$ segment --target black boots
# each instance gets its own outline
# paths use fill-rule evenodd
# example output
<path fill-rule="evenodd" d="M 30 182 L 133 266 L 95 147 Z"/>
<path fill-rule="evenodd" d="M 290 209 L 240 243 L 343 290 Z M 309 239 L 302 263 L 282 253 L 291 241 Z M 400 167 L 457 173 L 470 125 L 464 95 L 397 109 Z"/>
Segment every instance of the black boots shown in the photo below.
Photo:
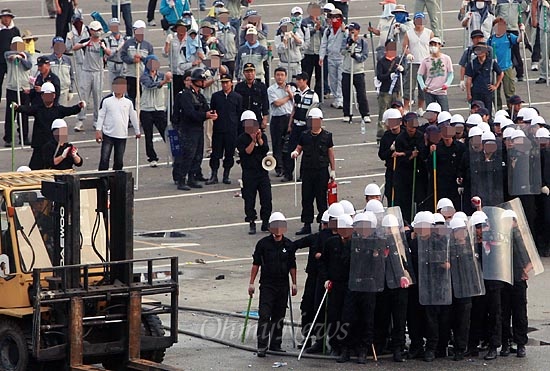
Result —
<path fill-rule="evenodd" d="M 189 175 L 188 178 L 187 185 L 191 188 L 202 188 L 203 186 L 197 182 L 193 176 Z"/>
<path fill-rule="evenodd" d="M 204 183 L 207 185 L 217 184 L 218 182 L 217 169 L 213 169 L 211 175 L 211 177 Z"/>
<path fill-rule="evenodd" d="M 223 174 L 223 178 L 222 182 L 225 184 L 231 184 L 231 180 L 229 178 L 230 169 L 228 168 L 224 168 Z"/>
<path fill-rule="evenodd" d="M 300 230 L 295 233 L 295 235 L 307 235 L 311 234 L 311 223 L 304 223 L 304 225 Z"/>
<path fill-rule="evenodd" d="M 249 225 L 249 229 L 248 233 L 249 235 L 253 235 L 256 234 L 256 226 L 255 221 L 251 221 Z"/>

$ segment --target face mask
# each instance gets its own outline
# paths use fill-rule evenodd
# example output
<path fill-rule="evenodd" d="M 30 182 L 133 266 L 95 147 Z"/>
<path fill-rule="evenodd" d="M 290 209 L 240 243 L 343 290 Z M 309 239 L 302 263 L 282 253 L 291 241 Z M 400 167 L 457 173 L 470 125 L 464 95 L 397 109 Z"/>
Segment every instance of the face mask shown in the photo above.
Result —
<path fill-rule="evenodd" d="M 334 33 L 335 33 L 341 28 L 343 21 L 343 19 L 339 17 L 336 17 L 332 19 L 332 25 Z"/>
<path fill-rule="evenodd" d="M 483 1 L 476 1 L 476 8 L 480 10 L 484 8 L 485 6 L 485 2 Z"/>
<path fill-rule="evenodd" d="M 435 54 L 439 51 L 439 47 L 437 46 L 429 46 L 429 51 L 431 54 Z"/>
<path fill-rule="evenodd" d="M 29 40 L 31 41 L 25 42 L 25 51 L 32 55 L 33 54 L 35 54 L 35 45 L 34 40 Z"/>

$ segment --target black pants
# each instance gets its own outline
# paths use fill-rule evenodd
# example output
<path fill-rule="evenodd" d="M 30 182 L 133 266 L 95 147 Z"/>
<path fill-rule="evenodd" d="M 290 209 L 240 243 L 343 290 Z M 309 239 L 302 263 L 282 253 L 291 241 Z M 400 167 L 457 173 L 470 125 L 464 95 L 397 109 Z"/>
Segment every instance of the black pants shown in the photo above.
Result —
<path fill-rule="evenodd" d="M 344 333 L 344 337 L 343 344 L 348 347 L 353 347 L 359 350 L 367 350 L 373 342 L 374 338 L 374 326 L 376 299 L 376 293 L 362 292 L 358 292 L 346 290 L 342 320 Z"/>
<path fill-rule="evenodd" d="M 398 289 L 390 289 L 386 287 L 383 292 L 377 293 L 376 298 L 375 333 L 375 343 L 377 348 L 383 348 L 386 342 L 388 335 L 388 331 L 391 323 L 391 351 L 401 351 L 405 346 L 405 330 L 407 314 L 408 296 L 408 289 L 396 288 Z"/>
<path fill-rule="evenodd" d="M 61 14 L 57 14 L 56 19 L 56 36 L 61 36 L 65 40 L 67 35 L 69 31 L 69 26 L 71 22 L 71 19 L 74 13 L 73 2 L 69 2 L 66 0 L 59 0 L 59 4 L 62 10 Z"/>
<path fill-rule="evenodd" d="M 274 285 L 260 284 L 259 312 L 259 316 L 257 332 L 257 339 L 258 349 L 267 349 L 268 345 L 272 348 L 280 348 L 282 343 L 283 322 L 285 317 L 289 290 L 288 285 Z"/>
<path fill-rule="evenodd" d="M 308 273 L 305 283 L 302 299 L 300 306 L 301 314 L 301 332 L 303 337 L 305 338 L 309 331 L 311 326 L 313 326 L 313 321 L 317 310 L 317 306 L 315 304 L 315 293 L 316 289 L 317 273 Z M 318 331 L 313 330 L 312 335 L 318 336 Z"/>
<path fill-rule="evenodd" d="M 521 195 L 519 197 L 521 201 L 530 230 L 532 235 L 536 237 L 536 211 L 537 205 L 536 203 L 537 199 L 537 195 Z"/>
<path fill-rule="evenodd" d="M 359 74 L 353 74 L 353 85 L 356 91 L 356 101 L 359 106 L 359 110 L 361 117 L 369 115 L 369 107 L 366 92 L 365 82 L 365 78 L 363 73 Z M 344 116 L 351 116 L 350 109 L 350 73 L 342 73 L 342 81 L 343 107 Z"/>
<path fill-rule="evenodd" d="M 512 57 L 513 64 L 516 71 L 516 77 L 521 79 L 524 75 L 524 65 L 520 50 L 520 45 L 521 44 L 517 43 L 513 45 L 512 45 L 511 49 Z M 519 35 L 518 31 L 506 31 L 510 34 L 513 34 L 517 36 Z"/>
<path fill-rule="evenodd" d="M 157 0 L 150 0 L 148 1 L 147 14 L 147 21 L 149 22 L 153 20 L 154 20 L 154 15 L 156 8 L 157 4 Z"/>
<path fill-rule="evenodd" d="M 312 223 L 314 219 L 314 210 L 313 203 L 315 200 L 318 212 L 317 217 L 317 223 L 320 223 L 322 215 L 328 207 L 327 202 L 327 189 L 329 178 L 329 173 L 327 168 L 313 169 L 301 167 L 302 185 L 301 189 L 302 201 L 302 206 L 301 221 L 304 223 Z"/>
<path fill-rule="evenodd" d="M 126 77 L 127 85 L 127 97 L 133 102 L 135 107 L 135 102 L 137 94 L 136 85 L 137 81 L 135 77 L 128 76 Z M 141 85 L 140 87 L 140 94 L 141 92 Z"/>
<path fill-rule="evenodd" d="M 528 330 L 527 303 L 527 281 L 521 281 L 519 282 L 514 282 L 514 285 L 510 285 L 506 284 L 501 293 L 502 305 L 502 344 L 506 344 L 512 341 L 518 345 L 526 345 L 528 340 L 527 332 Z M 512 319 L 512 327 L 511 329 L 510 319 Z"/>
<path fill-rule="evenodd" d="M 494 284 L 490 281 L 485 280 L 486 295 L 473 297 L 472 302 L 471 318 L 469 340 L 469 349 L 475 348 L 481 340 L 488 339 L 490 347 L 495 348 L 501 347 L 502 335 L 501 291 L 502 284 Z"/>
<path fill-rule="evenodd" d="M 306 125 L 298 126 L 293 122 L 291 126 L 291 131 L 289 140 L 288 151 L 287 153 L 283 153 L 283 159 L 284 175 L 289 179 L 293 179 L 293 173 L 295 169 L 295 164 L 294 159 L 291 158 L 291 152 L 295 150 L 295 149 L 298 144 L 300 137 L 303 132 L 307 130 Z"/>
<path fill-rule="evenodd" d="M 446 348 L 446 344 L 439 344 L 440 336 L 440 329 L 448 329 L 450 306 L 438 305 L 425 305 L 426 321 L 426 351 L 436 351 L 437 348 L 442 349 Z"/>
<path fill-rule="evenodd" d="M 212 171 L 215 172 L 219 169 L 220 161 L 223 157 L 223 169 L 231 169 L 234 164 L 234 155 L 236 144 L 236 131 L 228 133 L 213 132 L 212 141 L 212 151 L 211 156 L 209 161 L 209 165 Z"/>
<path fill-rule="evenodd" d="M 234 71 L 235 73 L 235 60 L 230 60 L 232 61 L 223 61 L 223 65 L 228 68 L 229 72 L 229 73 L 231 76 L 235 76 Z M 266 72 L 267 74 L 267 71 Z"/>
<path fill-rule="evenodd" d="M 125 33 L 127 37 L 133 37 L 133 30 L 132 26 L 133 24 L 132 19 L 131 2 L 126 4 L 121 4 L 120 8 L 120 12 L 125 24 Z M 119 18 L 118 11 L 118 5 L 112 5 L 111 8 L 113 18 Z"/>
<path fill-rule="evenodd" d="M 3 138 L 6 143 L 12 143 L 12 122 L 10 104 L 18 102 L 18 94 L 16 90 L 6 89 L 6 107 L 5 116 L 4 133 L 4 138 Z M 29 129 L 28 124 L 28 116 L 24 114 L 19 114 L 15 113 L 15 119 L 17 122 L 19 132 L 22 124 L 23 128 L 23 137 L 25 141 L 28 141 L 28 133 Z M 19 92 L 19 97 L 22 105 L 27 104 L 30 96 L 22 91 Z M 20 137 L 15 138 L 20 140 Z M 21 117 L 21 123 L 19 117 Z"/>
<path fill-rule="evenodd" d="M 315 70 L 315 85 L 314 90 L 321 99 L 322 94 L 321 87 L 322 78 L 321 74 L 322 72 L 322 68 L 319 64 L 319 54 L 305 54 L 303 60 L 302 58 L 301 65 L 302 71 L 307 73 L 310 78 L 310 85 L 311 83 L 311 78 L 313 77 L 313 73 Z M 324 80 L 324 81 L 326 85 L 326 80 Z"/>
<path fill-rule="evenodd" d="M 108 170 L 109 166 L 110 158 L 112 152 L 114 148 L 113 170 L 122 170 L 123 166 L 123 158 L 125 150 L 126 144 L 126 138 L 114 138 L 103 134 L 103 138 L 101 148 L 100 160 L 98 168 L 99 171 Z"/>
<path fill-rule="evenodd" d="M 153 140 L 153 128 L 156 127 L 162 138 L 164 142 L 166 141 L 165 137 L 165 133 L 167 125 L 166 116 L 166 111 L 140 111 L 140 119 L 142 124 L 143 130 L 145 137 L 146 153 L 148 158 L 148 162 L 154 161 L 158 161 L 158 156 L 154 149 Z"/>
<path fill-rule="evenodd" d="M 28 165 L 31 170 L 40 170 L 45 168 L 45 165 L 42 153 L 42 149 L 43 148 L 39 147 L 37 148 L 33 148 L 33 151 Z"/>
<path fill-rule="evenodd" d="M 256 199 L 256 194 L 258 193 L 260 201 L 260 217 L 262 221 L 266 222 L 268 221 L 272 211 L 272 201 L 271 186 L 269 176 L 263 169 L 254 171 L 253 170 L 243 169 L 242 174 L 242 179 L 243 183 L 242 194 L 244 200 L 245 222 L 251 222 L 257 220 L 257 215 L 255 207 Z"/>
<path fill-rule="evenodd" d="M 393 184 L 394 171 L 393 170 L 393 162 L 392 160 L 391 165 L 392 166 L 386 167 L 385 174 L 385 181 L 384 194 L 387 200 L 387 204 L 391 206 L 392 204 L 393 206 L 392 188 L 395 193 L 395 190 Z M 409 219 L 410 215 L 406 217 Z"/>
<path fill-rule="evenodd" d="M 194 175 L 200 172 L 201 163 L 203 158 L 204 144 L 204 136 L 203 131 L 182 130 L 178 130 L 178 134 L 180 138 L 181 149 L 182 153 L 181 157 L 177 162 L 178 170 L 174 172 L 179 176 L 178 182 L 185 182 L 185 178 L 188 176 L 190 180 L 194 180 Z"/>
<path fill-rule="evenodd" d="M 273 156 L 275 157 L 277 163 L 276 166 L 276 170 L 278 173 L 282 172 L 283 166 L 283 139 L 287 132 L 289 119 L 289 115 L 283 115 L 281 116 L 272 116 L 270 123 L 270 132 L 272 143 Z"/>
<path fill-rule="evenodd" d="M 332 281 L 333 286 L 327 297 L 326 308 L 327 306 L 327 327 L 325 330 L 325 335 L 328 339 L 329 343 L 333 349 L 339 350 L 344 344 L 342 340 L 345 338 L 345 331 L 350 329 L 344 329 L 342 319 L 344 303 L 348 284 L 347 282 Z"/>
<path fill-rule="evenodd" d="M 454 347 L 455 352 L 464 353 L 466 350 L 468 344 L 468 340 L 470 325 L 470 321 L 472 305 L 472 298 L 462 298 L 458 299 L 453 297 L 453 302 L 450 309 L 449 325 L 453 333 Z M 449 338 L 449 328 L 443 328 L 440 332 L 440 343 L 448 344 Z"/>
<path fill-rule="evenodd" d="M 2 91 L 3 83 L 5 76 L 7 72 L 7 63 L 0 63 L 0 100 L 2 97 Z M 9 106 L 8 107 L 9 109 Z"/>
<path fill-rule="evenodd" d="M 410 349 L 415 350 L 423 348 L 424 344 L 425 326 L 425 307 L 419 304 L 419 298 L 418 285 L 413 285 L 408 288 L 407 320 L 407 325 L 410 341 L 411 339 Z"/>
<path fill-rule="evenodd" d="M 541 40 L 540 27 L 536 27 L 536 33 L 535 40 L 531 40 L 532 50 L 532 56 L 531 54 L 532 63 L 535 62 L 540 62 L 541 58 Z"/>

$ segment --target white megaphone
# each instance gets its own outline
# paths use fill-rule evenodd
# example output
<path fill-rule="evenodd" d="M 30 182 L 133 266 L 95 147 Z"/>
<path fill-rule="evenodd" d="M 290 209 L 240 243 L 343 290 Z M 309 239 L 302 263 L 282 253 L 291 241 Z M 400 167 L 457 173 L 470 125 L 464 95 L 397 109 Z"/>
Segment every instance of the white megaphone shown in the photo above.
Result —
<path fill-rule="evenodd" d="M 267 171 L 270 171 L 275 169 L 277 162 L 275 158 L 271 155 L 268 155 L 264 157 L 262 161 L 262 168 Z"/>

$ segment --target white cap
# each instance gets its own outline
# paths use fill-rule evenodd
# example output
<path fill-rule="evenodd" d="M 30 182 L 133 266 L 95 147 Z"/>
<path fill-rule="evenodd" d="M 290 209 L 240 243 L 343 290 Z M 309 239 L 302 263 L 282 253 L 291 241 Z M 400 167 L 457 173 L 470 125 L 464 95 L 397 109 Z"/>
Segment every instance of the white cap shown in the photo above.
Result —
<path fill-rule="evenodd" d="M 470 219 L 470 221 L 471 225 L 475 225 L 479 224 L 486 223 L 488 219 L 487 215 L 482 211 L 475 211 L 472 215 Z"/>
<path fill-rule="evenodd" d="M 468 221 L 468 217 L 465 212 L 459 211 L 453 215 L 453 219 L 457 218 L 460 219 L 464 220 L 466 222 Z"/>
<path fill-rule="evenodd" d="M 399 222 L 396 216 L 391 214 L 385 215 L 382 221 L 382 226 L 385 227 L 397 227 L 399 226 Z"/>
<path fill-rule="evenodd" d="M 364 210 L 366 211 L 370 211 L 376 214 L 385 212 L 384 211 L 384 208 L 382 202 L 378 200 L 373 199 L 368 201 Z"/>
<path fill-rule="evenodd" d="M 512 133 L 511 138 L 513 140 L 520 137 L 526 137 L 525 133 L 521 130 L 517 129 Z"/>
<path fill-rule="evenodd" d="M 33 170 L 29 167 L 24 165 L 19 167 L 18 167 L 16 171 L 19 172 L 29 172 Z"/>
<path fill-rule="evenodd" d="M 511 138 L 513 133 L 514 133 L 515 129 L 512 127 L 507 127 L 503 132 L 503 138 Z"/>
<path fill-rule="evenodd" d="M 439 103 L 435 102 L 431 102 L 433 103 L 428 104 L 427 108 L 426 106 L 426 111 L 430 111 L 439 113 L 443 110 L 442 109 Z M 435 39 L 437 38 L 432 38 L 432 40 Z M 439 41 L 440 43 L 440 40 Z"/>
<path fill-rule="evenodd" d="M 323 113 L 321 109 L 317 108 L 312 108 L 309 113 L 308 116 L 308 117 L 315 118 L 323 118 Z"/>
<path fill-rule="evenodd" d="M 327 211 L 326 209 L 322 215 L 321 222 L 324 223 L 328 223 L 330 218 L 329 215 L 328 210 Z"/>
<path fill-rule="evenodd" d="M 279 22 L 279 26 L 281 26 L 285 24 L 292 23 L 292 22 L 290 17 L 284 17 L 282 18 L 281 18 Z"/>
<path fill-rule="evenodd" d="M 146 27 L 146 23 L 142 20 L 136 20 L 133 25 L 133 29 L 147 28 Z"/>
<path fill-rule="evenodd" d="M 383 114 L 383 121 L 385 122 L 389 119 L 400 119 L 402 118 L 402 114 L 401 113 L 398 109 L 394 108 L 388 108 Z"/>
<path fill-rule="evenodd" d="M 519 111 L 518 113 L 518 117 L 522 117 L 522 121 L 531 121 L 536 117 L 538 116 L 538 112 L 533 108 L 531 107 L 527 107 L 523 109 L 526 111 L 524 111 L 522 116 L 519 115 Z"/>
<path fill-rule="evenodd" d="M 536 138 L 550 138 L 550 132 L 548 129 L 544 128 L 539 128 L 535 134 Z"/>
<path fill-rule="evenodd" d="M 51 129 L 52 130 L 67 127 L 67 124 L 65 120 L 61 119 L 56 119 L 52 122 Z"/>
<path fill-rule="evenodd" d="M 367 185 L 364 190 L 364 195 L 367 196 L 381 196 L 381 192 L 380 188 L 377 184 L 373 183 L 371 183 Z"/>
<path fill-rule="evenodd" d="M 495 136 L 492 132 L 488 131 L 487 131 L 482 134 L 482 141 L 496 141 L 496 137 Z"/>
<path fill-rule="evenodd" d="M 488 123 L 484 122 L 482 122 L 477 125 L 478 129 L 479 128 L 484 132 L 490 132 L 491 130 L 491 129 Z"/>
<path fill-rule="evenodd" d="M 447 111 L 443 111 L 439 113 L 437 120 L 438 124 L 442 123 L 446 121 L 450 121 L 452 118 L 451 114 Z"/>
<path fill-rule="evenodd" d="M 445 223 L 445 218 L 442 214 L 438 213 L 433 213 L 434 223 Z"/>
<path fill-rule="evenodd" d="M 410 224 L 414 227 L 420 223 L 425 223 L 434 224 L 434 217 L 432 213 L 428 211 L 421 211 L 416 214 L 412 223 Z"/>
<path fill-rule="evenodd" d="M 475 114 L 471 114 L 466 121 L 467 124 L 472 125 L 477 125 L 483 122 L 481 115 L 474 113 Z"/>
<path fill-rule="evenodd" d="M 246 32 L 246 35 L 252 34 L 253 35 L 257 35 L 258 33 L 256 27 L 249 27 Z"/>
<path fill-rule="evenodd" d="M 482 129 L 476 126 L 473 126 L 468 132 L 468 137 L 470 138 L 474 136 L 481 136 L 483 133 Z"/>
<path fill-rule="evenodd" d="M 445 207 L 450 207 L 454 208 L 453 202 L 450 199 L 446 198 L 441 198 L 437 203 L 437 207 L 436 205 L 437 210 L 441 209 Z"/>
<path fill-rule="evenodd" d="M 512 210 L 506 210 L 502 213 L 501 218 L 501 219 L 506 218 L 513 218 L 517 219 L 517 213 Z"/>
<path fill-rule="evenodd" d="M 442 44 L 442 42 L 440 38 L 438 37 L 432 37 L 429 42 L 432 43 L 432 42 L 439 43 L 441 46 Z"/>
<path fill-rule="evenodd" d="M 103 28 L 100 22 L 93 20 L 95 21 L 90 22 L 89 27 L 91 30 L 96 31 L 102 31 L 103 29 Z"/>
<path fill-rule="evenodd" d="M 45 82 L 41 87 L 40 91 L 43 93 L 55 93 L 55 89 L 54 85 L 50 82 Z"/>
<path fill-rule="evenodd" d="M 240 121 L 247 120 L 257 120 L 256 114 L 253 111 L 249 110 L 245 110 L 241 115 Z"/>
<path fill-rule="evenodd" d="M 452 218 L 450 222 L 449 223 L 449 227 L 454 230 L 455 229 L 461 228 L 465 228 L 467 226 L 465 221 L 461 218 Z"/>
<path fill-rule="evenodd" d="M 355 215 L 354 219 L 354 223 L 360 222 L 362 221 L 366 221 L 371 223 L 371 227 L 376 228 L 377 226 L 377 219 L 374 213 L 373 213 L 369 211 L 364 211 L 366 212 L 359 213 Z"/>
<path fill-rule="evenodd" d="M 458 114 L 453 114 L 451 118 L 451 123 L 465 123 L 464 117 L 462 115 Z"/>
<path fill-rule="evenodd" d="M 531 125 L 545 125 L 546 123 L 543 117 L 541 116 L 535 116 L 531 121 Z"/>
<path fill-rule="evenodd" d="M 303 13 L 303 11 L 301 7 L 297 6 L 292 8 L 291 13 L 292 15 L 296 13 L 304 14 Z"/>
<path fill-rule="evenodd" d="M 334 4 L 330 3 L 328 3 L 323 6 L 323 10 L 326 11 L 330 12 L 334 10 L 335 10 L 335 8 Z"/>
<path fill-rule="evenodd" d="M 351 216 L 346 214 L 342 215 L 337 218 L 337 228 L 352 228 L 353 226 L 353 220 Z"/>
<path fill-rule="evenodd" d="M 270 223 L 276 221 L 286 221 L 286 219 L 284 215 L 280 212 L 273 212 L 270 217 L 268 222 Z"/>
<path fill-rule="evenodd" d="M 503 109 L 499 110 L 495 113 L 495 118 L 500 117 L 498 116 L 503 116 L 509 118 L 510 118 L 509 113 L 505 110 L 501 110 Z"/>
<path fill-rule="evenodd" d="M 335 218 L 345 214 L 343 206 L 339 203 L 337 202 L 330 205 L 327 210 L 329 215 L 329 217 L 331 217 Z"/>
<path fill-rule="evenodd" d="M 513 121 L 511 119 L 507 118 L 504 118 L 500 120 L 500 128 L 502 132 L 503 130 L 511 125 L 515 125 Z"/>
<path fill-rule="evenodd" d="M 344 211 L 345 214 L 353 216 L 356 212 L 354 207 L 352 203 L 350 201 L 346 200 L 343 200 L 339 201 L 339 202 L 342 207 L 343 207 Z"/>

